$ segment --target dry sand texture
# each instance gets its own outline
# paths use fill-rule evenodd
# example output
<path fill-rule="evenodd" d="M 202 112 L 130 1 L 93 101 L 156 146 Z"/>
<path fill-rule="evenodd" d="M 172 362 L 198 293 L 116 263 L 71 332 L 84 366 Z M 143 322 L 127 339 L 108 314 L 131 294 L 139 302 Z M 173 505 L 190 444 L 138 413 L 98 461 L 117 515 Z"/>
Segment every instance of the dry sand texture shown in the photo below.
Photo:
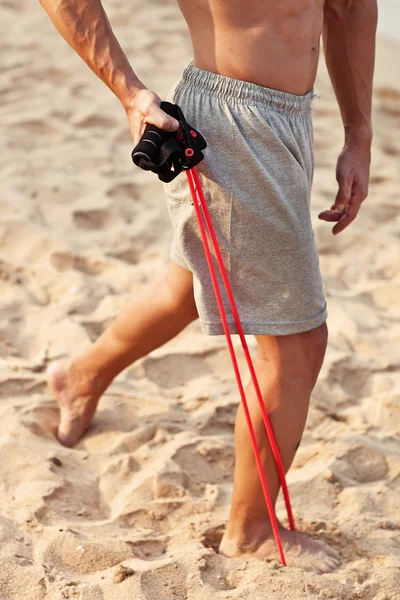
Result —
<path fill-rule="evenodd" d="M 269 562 L 224 559 L 215 552 L 229 508 L 234 457 L 233 424 L 238 398 L 223 338 L 206 338 L 195 324 L 165 347 L 125 372 L 106 394 L 92 429 L 75 451 L 61 447 L 52 436 L 58 413 L 45 388 L 45 366 L 52 359 L 81 352 L 104 328 L 128 296 L 165 267 L 171 234 L 161 188 L 155 177 L 133 169 L 130 159 L 131 142 L 123 110 L 105 86 L 98 82 L 59 37 L 39 5 L 25 0 L 1 1 L 0 101 L 1 105 L 0 282 L 0 459 L 0 600 L 155 600 L 264 599 L 398 600 L 400 596 L 399 495 L 400 465 L 399 419 L 400 291 L 399 224 L 400 142 L 400 95 L 389 82 L 398 69 L 399 49 L 381 43 L 375 99 L 375 138 L 370 197 L 350 230 L 334 239 L 327 224 L 315 222 L 329 305 L 330 345 L 323 372 L 315 391 L 305 436 L 289 478 L 298 526 L 327 541 L 342 553 L 344 566 L 337 572 L 322 576 Z M 106 1 L 117 34 L 144 82 L 164 96 L 191 55 L 185 27 L 174 2 Z M 337 109 L 323 69 L 316 89 L 323 95 L 315 104 L 316 169 L 313 202 L 314 215 L 331 203 L 335 193 L 334 165 L 343 138 Z"/>

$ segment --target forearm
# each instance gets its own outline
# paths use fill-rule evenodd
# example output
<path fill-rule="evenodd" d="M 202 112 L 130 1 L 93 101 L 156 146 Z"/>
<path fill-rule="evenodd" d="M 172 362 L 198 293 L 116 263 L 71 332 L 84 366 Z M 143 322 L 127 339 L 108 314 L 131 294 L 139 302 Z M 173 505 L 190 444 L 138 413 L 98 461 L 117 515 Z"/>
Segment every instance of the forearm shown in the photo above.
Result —
<path fill-rule="evenodd" d="M 326 0 L 323 37 L 325 57 L 330 76 L 340 109 L 344 126 L 346 143 L 361 140 L 370 144 L 372 137 L 371 115 L 372 89 L 375 55 L 375 42 L 377 19 L 377 0 Z"/>
<path fill-rule="evenodd" d="M 58 31 L 67 42 L 79 55 L 99 78 L 108 86 L 126 107 L 137 90 L 144 87 L 132 69 L 127 58 L 113 33 L 111 26 L 100 0 L 40 0 L 41 4 L 48 14 Z"/>

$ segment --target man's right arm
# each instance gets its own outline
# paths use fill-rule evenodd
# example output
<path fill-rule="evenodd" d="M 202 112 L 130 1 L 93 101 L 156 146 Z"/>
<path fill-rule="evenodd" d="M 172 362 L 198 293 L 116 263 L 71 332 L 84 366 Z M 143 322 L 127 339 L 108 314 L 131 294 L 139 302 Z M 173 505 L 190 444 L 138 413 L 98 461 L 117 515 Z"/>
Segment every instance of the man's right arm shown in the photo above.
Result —
<path fill-rule="evenodd" d="M 132 135 L 136 143 L 139 139 L 147 122 L 152 123 L 165 130 L 176 130 L 179 124 L 159 108 L 160 100 L 156 94 L 146 89 L 145 85 L 138 79 L 113 32 L 109 21 L 100 0 L 39 0 L 59 32 L 69 45 L 73 48 L 92 70 L 113 92 L 120 100 L 127 113 L 130 122 Z"/>

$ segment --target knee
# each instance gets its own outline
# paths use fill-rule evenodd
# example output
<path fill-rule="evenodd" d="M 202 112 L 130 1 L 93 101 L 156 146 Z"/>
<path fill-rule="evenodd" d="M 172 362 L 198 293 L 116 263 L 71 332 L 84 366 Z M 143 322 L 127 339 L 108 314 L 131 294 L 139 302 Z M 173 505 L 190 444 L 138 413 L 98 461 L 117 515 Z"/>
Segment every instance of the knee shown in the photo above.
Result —
<path fill-rule="evenodd" d="M 309 382 L 310 390 L 314 387 L 321 369 L 326 351 L 328 338 L 328 331 L 326 323 L 312 330 L 300 334 L 297 346 L 297 361 L 299 368 Z"/>
<path fill-rule="evenodd" d="M 297 334 L 257 339 L 258 343 L 258 350 L 257 359 L 261 369 L 265 368 L 272 376 L 280 379 L 293 378 L 308 382 L 311 388 L 314 387 L 316 381 L 324 359 L 328 338 L 328 331 L 326 323 L 325 323 L 315 329 Z"/>
<path fill-rule="evenodd" d="M 188 323 L 197 319 L 198 315 L 197 308 L 195 303 L 193 287 L 189 282 L 184 282 L 185 284 L 179 282 L 179 286 L 167 276 L 162 279 L 162 284 L 167 301 L 168 309 L 172 316 L 178 314 L 185 318 Z"/>
<path fill-rule="evenodd" d="M 308 332 L 305 332 L 306 336 L 305 343 L 306 347 L 305 348 L 306 357 L 308 357 L 310 362 L 310 374 L 314 384 L 317 378 L 323 362 L 327 346 L 328 338 L 328 329 L 326 323 L 323 323 L 322 325 Z"/>
<path fill-rule="evenodd" d="M 328 331 L 327 324 L 323 323 L 322 325 L 301 335 L 304 335 L 310 352 L 311 352 L 317 360 L 324 357 L 327 346 L 328 338 Z"/>

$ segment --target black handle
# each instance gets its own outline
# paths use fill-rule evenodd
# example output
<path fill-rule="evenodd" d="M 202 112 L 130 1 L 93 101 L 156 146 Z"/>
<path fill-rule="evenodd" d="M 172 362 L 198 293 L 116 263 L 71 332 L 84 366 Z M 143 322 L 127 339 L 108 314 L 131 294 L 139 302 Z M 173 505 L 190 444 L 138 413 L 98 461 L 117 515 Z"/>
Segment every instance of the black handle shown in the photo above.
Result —
<path fill-rule="evenodd" d="M 162 146 L 171 134 L 171 132 L 166 132 L 151 124 L 147 124 L 143 134 L 138 143 L 132 151 L 132 159 L 135 165 L 150 171 L 150 167 L 146 169 L 146 166 L 154 163 L 159 153 Z"/>
<path fill-rule="evenodd" d="M 205 140 L 201 134 L 188 124 L 180 107 L 168 102 L 161 102 L 160 108 L 179 122 L 180 126 L 177 132 L 167 132 L 151 124 L 146 125 L 144 132 L 139 141 L 132 152 L 132 159 L 135 165 L 145 170 L 149 170 L 157 173 L 160 179 L 165 182 L 170 182 L 184 169 L 190 169 L 201 161 L 204 157 L 202 151 L 207 145 Z"/>

